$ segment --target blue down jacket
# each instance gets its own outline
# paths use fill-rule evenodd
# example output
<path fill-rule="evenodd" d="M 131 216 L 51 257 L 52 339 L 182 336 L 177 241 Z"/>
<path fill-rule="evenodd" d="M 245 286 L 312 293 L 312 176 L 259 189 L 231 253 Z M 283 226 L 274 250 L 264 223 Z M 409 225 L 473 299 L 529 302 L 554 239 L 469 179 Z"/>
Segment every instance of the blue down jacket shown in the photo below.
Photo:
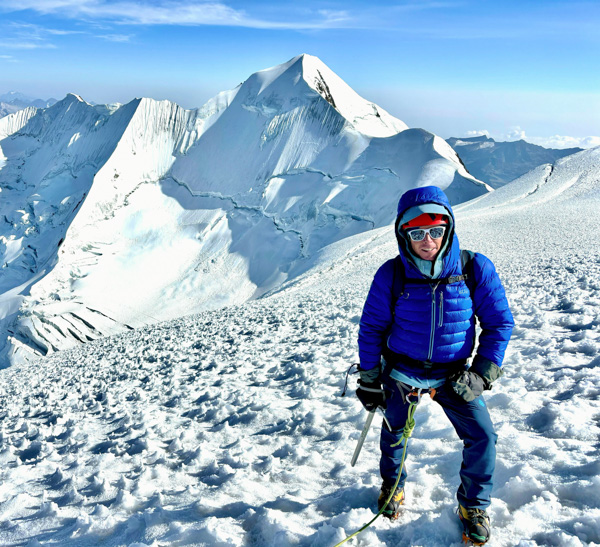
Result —
<path fill-rule="evenodd" d="M 469 359 L 475 346 L 475 315 L 479 320 L 481 328 L 477 348 L 478 356 L 501 366 L 514 323 L 503 287 L 492 262 L 482 254 L 475 254 L 473 266 L 476 287 L 472 298 L 464 281 L 448 284 L 411 284 L 410 279 L 426 277 L 416 265 L 408 248 L 409 243 L 398 233 L 397 226 L 401 217 L 412 207 L 429 203 L 445 206 L 452 221 L 446 234 L 447 244 L 443 250 L 441 272 L 436 278 L 444 278 L 462 274 L 459 243 L 454 230 L 454 215 L 446 195 L 439 188 L 431 186 L 407 191 L 399 202 L 396 231 L 401 259 L 405 270 L 404 294 L 398 298 L 394 314 L 391 309 L 394 260 L 389 260 L 380 267 L 374 278 L 363 309 L 358 338 L 361 369 L 368 370 L 379 365 L 385 344 L 394 352 L 419 361 L 430 361 L 443 369 L 443 363 Z M 401 363 L 395 366 L 402 369 Z"/>

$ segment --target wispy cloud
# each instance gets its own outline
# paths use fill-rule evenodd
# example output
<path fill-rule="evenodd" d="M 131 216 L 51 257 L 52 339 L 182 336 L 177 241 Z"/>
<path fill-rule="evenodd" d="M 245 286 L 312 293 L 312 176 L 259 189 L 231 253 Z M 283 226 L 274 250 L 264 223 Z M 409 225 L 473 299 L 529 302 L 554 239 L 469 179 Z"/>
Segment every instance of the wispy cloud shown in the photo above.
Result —
<path fill-rule="evenodd" d="M 130 41 L 133 36 L 134 35 L 112 34 L 107 34 L 103 35 L 97 35 L 97 38 L 100 38 L 105 40 L 108 41 L 120 43 L 125 43 Z"/>
<path fill-rule="evenodd" d="M 569 4 L 558 2 L 546 20 L 542 15 L 547 11 L 546 5 L 530 3 L 519 11 L 520 17 L 505 13 L 500 9 L 475 9 L 472 0 L 403 0 L 392 2 L 375 1 L 372 5 L 356 1 L 350 2 L 348 7 L 339 0 L 333 0 L 329 9 L 320 8 L 316 0 L 307 0 L 299 5 L 293 6 L 272 0 L 272 5 L 247 2 L 245 9 L 230 6 L 232 0 L 1 0 L 0 12 L 21 12 L 27 10 L 43 15 L 52 15 L 83 21 L 90 24 L 165 25 L 196 26 L 222 26 L 280 30 L 369 29 L 398 31 L 407 37 L 414 36 L 450 40 L 514 39 L 536 36 L 555 36 L 557 32 L 596 36 L 597 18 L 591 16 L 589 22 L 577 21 L 577 27 L 563 14 Z M 442 21 L 430 16 L 430 12 L 443 12 L 445 16 Z M 536 20 L 536 25 L 531 26 L 531 20 Z"/>
<path fill-rule="evenodd" d="M 490 136 L 490 132 L 488 130 L 482 129 L 484 130 L 475 130 L 467 131 L 466 137 L 470 137 L 484 136 L 488 137 Z"/>
<path fill-rule="evenodd" d="M 82 34 L 84 31 L 77 31 L 49 28 L 38 25 L 27 23 L 12 22 L 5 27 L 2 40 L 0 40 L 0 46 L 10 49 L 30 50 L 35 49 L 54 49 L 58 46 L 51 42 L 51 37 L 75 34 Z"/>
<path fill-rule="evenodd" d="M 54 44 L 46 42 L 40 41 L 25 41 L 13 39 L 6 39 L 4 40 L 0 40 L 0 47 L 11 49 L 27 50 L 40 49 L 55 49 L 56 47 Z"/>
<path fill-rule="evenodd" d="M 520 127 L 519 126 L 515 126 L 511 128 L 506 136 L 506 140 L 509 141 L 525 140 L 526 138 L 526 134 L 524 130 Z"/>
<path fill-rule="evenodd" d="M 336 22 L 345 23 L 351 21 L 354 17 L 346 10 L 333 10 L 319 9 L 318 14 L 322 16 L 326 20 L 330 22 Z"/>
<path fill-rule="evenodd" d="M 52 28 L 30 23 L 14 22 L 10 22 L 9 27 L 15 35 L 20 35 L 28 38 L 41 40 L 46 39 L 48 35 L 62 36 L 65 35 L 80 34 L 84 31 L 78 31 Z"/>
<path fill-rule="evenodd" d="M 503 140 L 510 141 L 522 140 L 548 148 L 564 149 L 569 148 L 592 148 L 600 145 L 600 136 L 573 137 L 569 136 L 555 135 L 548 137 L 527 136 L 525 131 L 521 127 L 515 126 L 505 135 Z"/>
<path fill-rule="evenodd" d="M 391 6 L 392 10 L 399 12 L 422 11 L 427 10 L 444 9 L 462 7 L 466 5 L 466 2 L 462 1 L 449 2 L 437 1 L 420 1 L 418 2 L 411 2 L 401 3 Z"/>
<path fill-rule="evenodd" d="M 150 3 L 137 0 L 108 2 L 104 0 L 4 0 L 0 8 L 4 11 L 14 11 L 30 10 L 43 14 L 56 14 L 65 17 L 92 20 L 107 20 L 115 23 L 137 25 L 198 25 L 233 26 L 266 29 L 290 29 L 303 30 L 348 27 L 358 23 L 358 19 L 354 18 L 345 10 L 317 10 L 307 13 L 303 18 L 294 20 L 273 20 L 263 17 L 253 17 L 244 10 L 233 8 L 222 2 L 217 1 L 177 0 L 160 0 Z"/>
<path fill-rule="evenodd" d="M 73 35 L 82 34 L 86 34 L 86 31 L 64 30 L 48 28 L 44 28 L 43 31 L 51 35 L 60 36 Z"/>
<path fill-rule="evenodd" d="M 600 146 L 600 136 L 575 137 L 567 136 L 555 135 L 550 137 L 524 137 L 526 141 L 548 148 L 559 148 L 557 149 L 573 148 L 577 147 L 587 149 Z"/>
<path fill-rule="evenodd" d="M 518 126 L 512 126 L 507 133 L 500 135 L 494 135 L 494 140 L 502 142 L 512 142 L 521 140 L 547 148 L 561 149 L 572 148 L 582 148 L 586 149 L 600 146 L 600 136 L 595 136 L 577 137 L 556 135 L 545 137 L 528 136 L 525 130 Z M 472 130 L 466 132 L 466 137 L 486 136 L 491 137 L 489 130 Z"/>

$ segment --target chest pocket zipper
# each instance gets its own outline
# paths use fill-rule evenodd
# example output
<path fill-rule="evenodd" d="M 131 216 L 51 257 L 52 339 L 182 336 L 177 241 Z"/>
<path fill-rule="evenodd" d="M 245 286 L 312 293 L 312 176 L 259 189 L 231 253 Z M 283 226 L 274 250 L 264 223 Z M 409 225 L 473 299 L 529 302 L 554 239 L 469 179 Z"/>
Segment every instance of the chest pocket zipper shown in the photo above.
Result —
<path fill-rule="evenodd" d="M 439 319 L 438 326 L 441 327 L 442 327 L 443 323 L 443 305 L 444 301 L 443 296 L 443 292 L 440 292 L 440 306 Z"/>

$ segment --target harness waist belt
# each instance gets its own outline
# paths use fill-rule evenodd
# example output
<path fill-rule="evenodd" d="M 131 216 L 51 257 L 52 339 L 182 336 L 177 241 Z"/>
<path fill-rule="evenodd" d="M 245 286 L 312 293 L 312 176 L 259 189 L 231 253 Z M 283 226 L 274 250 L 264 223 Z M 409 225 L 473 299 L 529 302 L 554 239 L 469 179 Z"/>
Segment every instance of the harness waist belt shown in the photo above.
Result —
<path fill-rule="evenodd" d="M 403 354 L 397 353 L 386 346 L 383 351 L 383 356 L 386 362 L 386 368 L 393 368 L 395 365 L 400 363 L 406 365 L 411 368 L 427 371 L 437 368 L 448 369 L 457 369 L 465 364 L 467 360 L 463 359 L 453 361 L 436 363 L 436 362 L 416 360 Z"/>

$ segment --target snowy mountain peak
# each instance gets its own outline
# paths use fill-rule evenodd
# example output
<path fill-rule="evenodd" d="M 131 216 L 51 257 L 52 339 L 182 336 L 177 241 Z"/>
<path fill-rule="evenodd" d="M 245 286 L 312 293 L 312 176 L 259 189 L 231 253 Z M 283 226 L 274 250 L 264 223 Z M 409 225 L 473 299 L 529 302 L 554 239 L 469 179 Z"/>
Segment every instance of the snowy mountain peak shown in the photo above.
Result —
<path fill-rule="evenodd" d="M 314 56 L 305 54 L 301 56 L 303 69 L 303 76 L 306 82 L 347 119 L 351 122 L 356 129 L 362 133 L 372 136 L 385 137 L 393 135 L 408 128 L 405 123 L 395 118 L 378 106 L 366 100 L 359 95 L 322 61 Z"/>
<path fill-rule="evenodd" d="M 73 93 L 67 93 L 65 99 L 73 100 L 77 100 L 76 101 L 88 104 L 80 95 Z"/>
<path fill-rule="evenodd" d="M 372 137 L 386 137 L 394 135 L 408 128 L 405 123 L 392 116 L 382 108 L 366 100 L 359 95 L 324 63 L 317 57 L 303 53 L 280 65 L 253 74 L 242 86 L 241 96 L 252 102 L 260 103 L 261 110 L 267 113 L 273 113 L 292 108 L 299 103 L 310 100 L 312 93 L 316 93 L 327 102 L 360 133 Z"/>
<path fill-rule="evenodd" d="M 74 93 L 67 93 L 65 97 L 50 107 L 51 108 L 59 108 L 73 104 L 80 103 L 90 106 L 92 106 L 84 100 L 81 96 Z"/>

